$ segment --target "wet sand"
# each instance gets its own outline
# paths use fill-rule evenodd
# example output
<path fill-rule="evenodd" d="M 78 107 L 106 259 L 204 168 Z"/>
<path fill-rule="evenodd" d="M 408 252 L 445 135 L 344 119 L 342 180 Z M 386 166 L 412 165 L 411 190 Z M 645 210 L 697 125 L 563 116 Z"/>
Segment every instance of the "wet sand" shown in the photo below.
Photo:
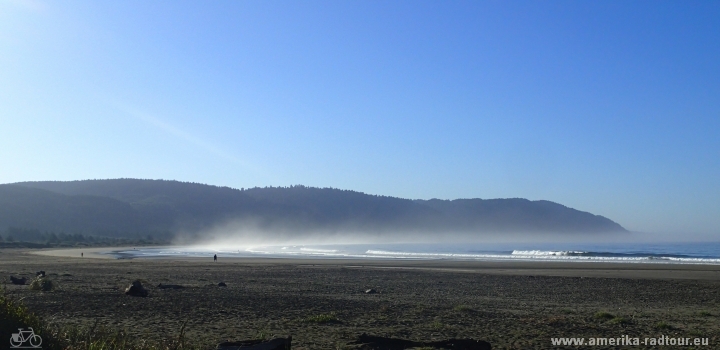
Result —
<path fill-rule="evenodd" d="M 212 348 L 220 341 L 253 338 L 259 335 L 294 335 L 294 349 L 351 349 L 346 344 L 362 333 L 398 337 L 422 341 L 464 337 L 487 340 L 497 349 L 551 349 L 550 337 L 656 337 L 661 336 L 708 337 L 712 348 L 720 346 L 720 266 L 695 265 L 552 262 L 407 261 L 389 260 L 222 258 L 215 264 L 211 258 L 177 258 L 117 260 L 86 248 L 82 259 L 78 250 L 49 251 L 0 250 L 0 274 L 31 277 L 35 271 L 44 270 L 60 287 L 54 292 L 34 292 L 23 286 L 6 285 L 6 289 L 20 298 L 39 315 L 58 323 L 89 325 L 95 322 L 114 329 L 124 329 L 143 338 L 175 337 L 182 323 L 186 321 L 189 340 Z M 150 298 L 124 296 L 123 290 L 135 279 L 142 280 L 150 292 Z M 158 289 L 159 283 L 181 285 L 182 289 Z M 611 314 L 605 318 L 597 317 L 599 312 Z M 364 293 L 371 288 L 378 290 L 376 294 Z M 225 282 L 228 287 L 218 287 L 217 282 Z"/>

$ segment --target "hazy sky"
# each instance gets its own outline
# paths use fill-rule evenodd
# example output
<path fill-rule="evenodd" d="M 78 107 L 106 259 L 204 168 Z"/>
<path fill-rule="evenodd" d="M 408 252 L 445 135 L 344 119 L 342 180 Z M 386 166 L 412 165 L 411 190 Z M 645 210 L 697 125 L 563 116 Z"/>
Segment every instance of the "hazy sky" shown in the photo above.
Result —
<path fill-rule="evenodd" d="M 0 183 L 34 180 L 69 180 L 124 177 L 180 180 L 236 187 L 303 185 L 340 188 L 408 198 L 493 198 L 518 197 L 549 200 L 611 218 L 632 231 L 720 234 L 720 1 L 290 1 L 0 1 Z"/>

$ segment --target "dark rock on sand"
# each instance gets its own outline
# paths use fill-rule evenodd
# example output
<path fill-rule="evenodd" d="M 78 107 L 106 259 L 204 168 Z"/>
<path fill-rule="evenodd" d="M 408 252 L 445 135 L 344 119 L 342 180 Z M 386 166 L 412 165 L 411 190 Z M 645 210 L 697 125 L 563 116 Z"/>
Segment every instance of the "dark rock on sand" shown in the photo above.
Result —
<path fill-rule="evenodd" d="M 371 350 L 402 350 L 421 347 L 427 347 L 435 349 L 458 350 L 492 350 L 490 343 L 484 341 L 471 339 L 452 339 L 439 341 L 425 342 L 418 342 L 404 339 L 375 336 L 371 336 L 366 334 L 361 334 L 355 342 L 348 343 L 348 345 L 361 345 L 356 349 Z"/>
<path fill-rule="evenodd" d="M 148 291 L 144 288 L 142 284 L 139 280 L 135 280 L 125 291 L 126 295 L 142 297 L 147 297 L 148 295 Z"/>
<path fill-rule="evenodd" d="M 224 282 L 220 282 L 219 284 L 218 282 L 218 287 L 227 287 L 227 286 Z"/>
<path fill-rule="evenodd" d="M 13 277 L 15 276 L 10 276 L 11 283 L 17 285 L 25 285 L 27 280 L 27 278 L 23 277 L 19 278 Z"/>
<path fill-rule="evenodd" d="M 260 339 L 256 340 L 248 340 L 232 342 L 226 342 L 219 344 L 216 349 L 219 350 L 290 350 L 292 337 L 288 336 L 287 338 L 276 338 L 268 341 Z"/>
<path fill-rule="evenodd" d="M 371 288 L 372 289 L 368 289 L 364 292 L 367 294 L 374 294 L 378 292 L 376 290 Z"/>

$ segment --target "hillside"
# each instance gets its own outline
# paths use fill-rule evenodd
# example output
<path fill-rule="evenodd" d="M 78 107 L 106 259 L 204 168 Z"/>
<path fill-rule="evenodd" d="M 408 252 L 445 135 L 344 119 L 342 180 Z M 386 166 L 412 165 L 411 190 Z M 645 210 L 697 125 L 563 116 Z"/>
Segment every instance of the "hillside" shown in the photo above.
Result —
<path fill-rule="evenodd" d="M 620 225 L 604 217 L 580 211 L 547 201 L 531 201 L 524 199 L 500 199 L 416 200 L 370 195 L 353 191 L 302 186 L 241 189 L 159 180 L 116 179 L 61 182 L 28 182 L 0 185 L 0 232 L 11 227 L 114 237 L 141 236 L 148 234 L 171 236 L 179 232 L 196 233 L 211 227 L 231 222 L 251 222 L 256 227 L 272 232 L 299 234 L 306 232 L 412 232 L 434 233 L 455 232 L 477 235 L 508 232 L 537 233 L 582 233 L 627 232 Z"/>

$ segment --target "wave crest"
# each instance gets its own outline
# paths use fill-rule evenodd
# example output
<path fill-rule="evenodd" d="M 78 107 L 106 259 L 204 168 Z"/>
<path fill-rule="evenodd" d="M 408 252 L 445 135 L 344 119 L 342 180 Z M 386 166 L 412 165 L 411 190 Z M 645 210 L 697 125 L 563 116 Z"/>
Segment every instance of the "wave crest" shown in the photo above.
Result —
<path fill-rule="evenodd" d="M 532 250 L 515 250 L 510 254 L 515 255 L 538 256 L 586 256 L 591 254 L 590 252 L 578 251 L 554 251 Z"/>

